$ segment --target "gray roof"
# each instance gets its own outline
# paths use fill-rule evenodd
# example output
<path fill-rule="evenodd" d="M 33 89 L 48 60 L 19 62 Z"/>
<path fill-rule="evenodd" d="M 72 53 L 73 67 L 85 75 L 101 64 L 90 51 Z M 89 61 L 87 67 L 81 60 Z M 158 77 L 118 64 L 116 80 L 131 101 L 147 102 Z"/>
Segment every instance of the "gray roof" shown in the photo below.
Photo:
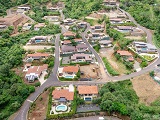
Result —
<path fill-rule="evenodd" d="M 79 44 L 75 47 L 78 48 L 88 48 L 88 46 L 84 43 L 80 43 L 82 44 Z"/>
<path fill-rule="evenodd" d="M 61 48 L 62 52 L 68 52 L 75 51 L 76 50 L 75 46 L 64 45 L 63 44 Z"/>

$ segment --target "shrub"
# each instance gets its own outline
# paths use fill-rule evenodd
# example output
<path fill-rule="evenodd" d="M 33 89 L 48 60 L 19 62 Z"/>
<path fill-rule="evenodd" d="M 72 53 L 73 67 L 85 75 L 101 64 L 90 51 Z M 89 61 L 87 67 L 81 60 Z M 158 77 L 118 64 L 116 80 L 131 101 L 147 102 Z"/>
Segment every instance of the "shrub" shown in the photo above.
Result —
<path fill-rule="evenodd" d="M 34 85 L 36 87 L 38 87 L 42 84 L 40 82 L 36 82 Z"/>

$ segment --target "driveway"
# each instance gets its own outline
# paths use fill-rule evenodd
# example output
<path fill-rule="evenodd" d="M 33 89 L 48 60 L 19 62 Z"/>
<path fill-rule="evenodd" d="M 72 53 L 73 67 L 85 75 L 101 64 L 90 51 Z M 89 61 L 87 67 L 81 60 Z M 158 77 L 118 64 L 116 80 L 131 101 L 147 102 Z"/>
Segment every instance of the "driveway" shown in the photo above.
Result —
<path fill-rule="evenodd" d="M 42 73 L 41 77 L 39 79 L 39 83 L 40 81 L 41 85 L 45 82 L 47 81 L 44 79 L 45 75 L 47 75 L 47 72 L 43 72 L 45 73 Z"/>
<path fill-rule="evenodd" d="M 77 111 L 78 113 L 81 112 L 96 111 L 100 111 L 100 107 L 92 104 L 88 105 L 81 105 L 77 107 Z"/>

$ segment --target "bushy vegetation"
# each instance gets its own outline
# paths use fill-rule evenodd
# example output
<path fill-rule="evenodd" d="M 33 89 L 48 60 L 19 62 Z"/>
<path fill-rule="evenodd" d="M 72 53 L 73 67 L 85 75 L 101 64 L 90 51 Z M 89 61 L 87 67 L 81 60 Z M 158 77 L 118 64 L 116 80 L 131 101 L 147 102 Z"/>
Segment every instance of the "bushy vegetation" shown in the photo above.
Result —
<path fill-rule="evenodd" d="M 100 44 L 98 44 L 92 48 L 96 49 L 94 50 L 99 53 L 101 47 Z"/>
<path fill-rule="evenodd" d="M 112 83 L 108 83 L 103 86 L 100 90 L 99 93 L 101 97 L 100 101 L 99 102 L 101 110 L 106 111 L 112 114 L 114 112 L 119 112 L 120 114 L 129 116 L 132 120 L 158 120 L 160 117 L 160 101 L 158 98 L 151 106 L 147 106 L 139 103 L 138 97 L 132 87 L 132 84 L 130 80 L 125 80 L 127 81 Z"/>
<path fill-rule="evenodd" d="M 76 19 L 87 16 L 89 14 L 93 11 L 96 11 L 100 9 L 101 8 L 101 4 L 103 0 L 84 0 L 86 1 L 82 0 L 73 0 L 75 1 L 69 0 L 65 0 L 65 9 L 63 11 L 66 17 L 68 18 L 72 18 Z"/>
<path fill-rule="evenodd" d="M 114 76 L 118 76 L 120 74 L 116 71 L 115 71 L 108 61 L 104 56 L 102 59 L 104 63 L 106 68 L 109 73 L 110 74 Z"/>
<path fill-rule="evenodd" d="M 159 25 L 160 17 L 160 8 L 159 10 L 160 6 L 160 1 L 158 0 L 137 0 L 139 1 L 135 0 L 120 0 L 121 2 L 120 7 L 128 11 L 135 19 L 139 23 L 144 26 L 150 29 L 155 30 L 155 34 L 154 32 L 155 37 L 154 37 L 156 45 L 160 47 L 160 35 L 159 37 L 160 29 L 160 23 Z"/>

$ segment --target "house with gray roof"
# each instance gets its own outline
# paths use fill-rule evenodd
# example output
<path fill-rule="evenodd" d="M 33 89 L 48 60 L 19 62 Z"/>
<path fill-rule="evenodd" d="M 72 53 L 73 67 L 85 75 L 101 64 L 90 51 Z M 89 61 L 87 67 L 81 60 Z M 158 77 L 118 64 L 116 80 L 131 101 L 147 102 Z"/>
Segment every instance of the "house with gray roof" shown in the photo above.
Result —
<path fill-rule="evenodd" d="M 79 53 L 77 54 L 73 54 L 71 57 L 71 62 L 75 63 L 82 62 L 90 62 L 88 63 L 92 62 L 92 55 L 90 54 Z"/>
<path fill-rule="evenodd" d="M 61 53 L 63 54 L 67 54 L 71 53 L 76 52 L 76 47 L 74 46 L 66 45 L 62 45 L 61 48 Z"/>

